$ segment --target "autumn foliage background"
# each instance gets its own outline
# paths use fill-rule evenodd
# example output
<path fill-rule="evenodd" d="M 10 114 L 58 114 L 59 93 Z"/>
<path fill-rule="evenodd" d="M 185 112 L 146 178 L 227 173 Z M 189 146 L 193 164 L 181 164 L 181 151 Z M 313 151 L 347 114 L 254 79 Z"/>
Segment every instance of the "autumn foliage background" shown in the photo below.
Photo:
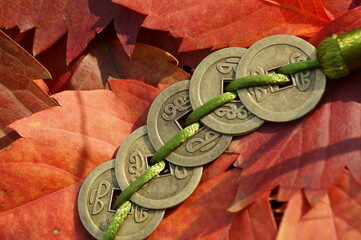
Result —
<path fill-rule="evenodd" d="M 148 108 L 156 96 L 168 83 L 191 78 L 184 69 L 195 68 L 199 62 L 213 50 L 230 46 L 248 47 L 257 40 L 272 34 L 291 34 L 299 36 L 316 45 L 325 37 L 361 26 L 360 0 L 172 0 L 57 0 L 53 1 L 13 0 L 0 0 L 0 26 L 4 32 L 31 54 L 28 55 L 3 34 L 0 38 L 0 150 L 0 239 L 93 239 L 83 227 L 78 217 L 76 203 L 78 190 L 87 174 L 98 165 L 113 158 L 122 141 L 135 129 L 145 124 Z M 357 71 L 344 79 L 329 82 L 324 98 L 315 111 L 300 120 L 286 123 L 267 123 L 251 134 L 234 138 L 227 151 L 214 162 L 206 166 L 200 184 L 192 196 L 179 206 L 167 211 L 164 220 L 149 239 L 278 239 L 361 239 L 361 72 Z M 40 65 L 30 55 L 34 56 L 45 68 Z"/>

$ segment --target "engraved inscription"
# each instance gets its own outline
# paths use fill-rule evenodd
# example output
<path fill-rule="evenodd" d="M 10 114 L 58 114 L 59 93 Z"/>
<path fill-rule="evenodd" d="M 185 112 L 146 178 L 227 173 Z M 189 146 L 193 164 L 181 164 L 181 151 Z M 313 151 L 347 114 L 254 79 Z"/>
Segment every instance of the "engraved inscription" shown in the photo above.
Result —
<path fill-rule="evenodd" d="M 222 117 L 226 116 L 225 117 L 230 120 L 237 118 L 242 120 L 247 118 L 248 114 L 247 110 L 245 109 L 244 105 L 241 105 L 241 106 L 237 108 L 238 107 L 233 104 L 226 103 L 228 104 L 225 104 L 221 107 L 215 110 L 214 112 L 217 116 Z"/>
<path fill-rule="evenodd" d="M 187 110 L 191 108 L 190 102 L 189 99 L 189 95 L 185 95 L 182 99 L 182 97 L 178 97 L 174 99 L 173 103 L 167 104 L 164 109 L 164 111 L 162 115 L 163 119 L 167 121 L 173 120 L 175 118 L 177 111 L 181 112 Z"/>
<path fill-rule="evenodd" d="M 310 81 L 311 71 L 304 71 L 295 74 L 296 80 L 296 84 L 297 88 L 301 91 L 307 91 L 310 86 L 311 80 Z"/>
<path fill-rule="evenodd" d="M 104 208 L 104 202 L 100 199 L 106 196 L 110 190 L 110 186 L 111 186 L 110 182 L 106 181 L 107 180 L 103 180 L 101 181 L 100 181 L 97 188 L 92 190 L 91 195 L 90 193 L 89 204 L 93 206 L 92 211 L 92 215 L 96 215 L 100 213 Z"/>
<path fill-rule="evenodd" d="M 252 88 L 248 88 L 248 92 L 254 97 L 257 102 L 262 102 L 264 99 L 266 95 L 266 91 L 267 92 L 265 87 L 250 87 Z"/>
<path fill-rule="evenodd" d="M 252 77 L 254 75 L 261 75 L 265 74 L 265 73 L 264 69 L 259 66 L 256 66 L 251 69 L 251 73 Z"/>
<path fill-rule="evenodd" d="M 134 151 L 130 156 L 129 160 L 130 164 L 128 168 L 128 172 L 132 175 L 130 178 L 130 182 L 132 182 L 136 180 L 142 173 L 147 167 L 146 159 L 145 158 L 140 151 Z"/>
<path fill-rule="evenodd" d="M 216 66 L 216 68 L 220 73 L 225 74 L 230 73 L 233 69 L 233 72 L 235 72 L 239 61 L 239 58 L 228 58 L 225 63 L 218 63 Z"/>
<path fill-rule="evenodd" d="M 174 169 L 174 174 L 176 178 L 181 179 L 179 180 L 186 178 L 188 174 L 188 173 L 186 168 L 181 166 L 175 166 Z"/>
<path fill-rule="evenodd" d="M 219 137 L 221 135 L 211 130 L 210 130 L 205 133 L 204 139 L 200 138 L 192 138 L 186 145 L 186 150 L 191 153 L 195 152 L 199 150 L 199 151 L 203 152 L 207 151 L 213 147 L 216 143 L 214 142 L 213 141 Z"/>
<path fill-rule="evenodd" d="M 264 99 L 266 95 L 266 87 L 264 86 L 258 86 L 256 87 L 252 87 L 248 88 L 248 92 L 254 97 L 257 102 L 262 102 Z M 261 75 L 265 74 L 265 72 L 262 67 L 256 66 L 255 67 L 251 69 L 251 75 Z"/>
<path fill-rule="evenodd" d="M 147 219 L 148 215 L 147 209 L 144 208 L 133 204 L 130 213 L 129 211 L 129 215 L 134 215 L 134 221 L 137 223 L 141 223 L 145 221 Z"/>
<path fill-rule="evenodd" d="M 293 53 L 290 58 L 290 63 L 300 62 L 301 61 L 305 61 L 308 60 L 304 57 L 302 57 L 300 53 Z"/>
<path fill-rule="evenodd" d="M 271 94 L 272 93 L 273 93 L 285 90 L 289 88 L 296 87 L 301 91 L 305 91 L 310 87 L 311 79 L 310 81 L 311 72 L 309 71 L 304 71 L 294 74 L 291 75 L 292 80 L 292 84 L 290 85 L 283 86 L 275 85 L 269 86 Z M 267 90 L 266 92 L 267 87 L 263 86 L 264 87 L 254 87 L 248 88 L 249 93 L 254 97 L 257 102 L 261 102 L 264 100 Z M 256 66 L 251 69 L 250 74 L 253 75 L 260 75 L 270 73 L 274 73 L 274 70 L 278 68 L 278 67 L 272 69 L 266 70 L 259 66 Z M 303 57 L 300 53 L 293 53 L 290 57 L 289 62 L 292 63 L 298 62 L 307 60 L 305 59 L 307 58 Z"/>
<path fill-rule="evenodd" d="M 309 70 L 305 71 L 304 71 L 294 74 L 295 80 L 296 78 L 296 87 L 301 91 L 305 91 L 310 87 L 311 79 L 310 81 L 311 71 Z M 302 57 L 300 53 L 293 53 L 290 58 L 290 62 L 293 63 L 308 60 L 304 57 Z"/>

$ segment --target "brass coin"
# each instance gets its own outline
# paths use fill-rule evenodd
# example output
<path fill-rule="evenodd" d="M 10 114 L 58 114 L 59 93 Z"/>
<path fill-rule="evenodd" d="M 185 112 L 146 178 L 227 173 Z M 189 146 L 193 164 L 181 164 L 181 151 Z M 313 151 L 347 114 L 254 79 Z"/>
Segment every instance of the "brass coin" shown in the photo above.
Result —
<path fill-rule="evenodd" d="M 182 202 L 195 190 L 200 180 L 202 173 L 202 167 L 191 168 L 178 166 L 170 163 L 167 163 L 166 169 L 158 176 L 154 178 L 132 196 L 131 200 L 141 206 L 152 209 L 163 209 L 172 207 Z M 132 182 L 136 179 L 149 167 L 148 162 L 155 152 L 155 150 L 149 140 L 147 132 L 147 127 L 143 126 L 133 132 L 124 140 L 117 153 L 115 165 L 115 172 L 117 180 L 121 189 L 125 189 Z"/>
<path fill-rule="evenodd" d="M 164 89 L 156 98 L 153 102 L 149 111 L 147 120 L 148 132 L 150 141 L 156 150 L 161 147 L 182 129 L 182 122 L 184 122 L 186 117 L 192 110 L 189 100 L 189 90 L 190 80 L 184 80 L 173 84 Z M 194 167 L 203 165 L 212 161 L 222 154 L 229 144 L 232 139 L 231 135 L 226 135 L 215 131 L 207 127 L 203 127 L 169 155 L 165 158 L 170 162 L 180 166 Z"/>
<path fill-rule="evenodd" d="M 238 64 L 243 55 L 247 50 L 243 48 L 231 47 L 216 51 L 202 60 L 193 73 L 189 90 L 191 106 L 194 109 L 202 105 L 211 99 L 223 93 L 224 86 L 225 86 L 231 81 L 235 79 L 235 75 Z M 247 110 L 240 100 L 234 100 L 225 104 L 200 120 L 201 122 L 209 128 L 224 134 L 239 135 L 248 133 L 256 129 L 262 125 L 265 122 Z"/>
<path fill-rule="evenodd" d="M 120 189 L 115 178 L 114 165 L 114 160 L 111 160 L 102 164 L 97 167 L 87 176 L 80 189 L 78 196 L 78 212 L 83 225 L 92 236 L 97 239 L 102 239 L 107 225 L 116 211 L 111 209 L 112 201 L 115 200 L 116 193 L 120 194 Z M 132 208 L 122 226 L 116 235 L 115 240 L 132 240 L 143 239 L 150 235 L 160 223 L 164 215 L 165 211 L 163 210 L 152 210 L 144 208 L 132 203 Z"/>
<path fill-rule="evenodd" d="M 238 94 L 241 100 L 250 111 L 262 119 L 275 122 L 281 122 L 294 120 L 303 116 L 312 110 L 317 104 L 321 98 L 324 92 L 326 83 L 326 77 L 321 69 L 304 71 L 291 75 L 292 82 L 287 85 L 279 85 L 255 87 L 238 90 Z M 289 35 L 275 35 L 262 39 L 251 46 L 241 59 L 237 68 L 236 76 L 237 78 L 245 76 L 261 74 L 272 73 L 278 68 L 289 63 L 307 60 L 316 58 L 316 50 L 312 45 L 300 38 Z"/>

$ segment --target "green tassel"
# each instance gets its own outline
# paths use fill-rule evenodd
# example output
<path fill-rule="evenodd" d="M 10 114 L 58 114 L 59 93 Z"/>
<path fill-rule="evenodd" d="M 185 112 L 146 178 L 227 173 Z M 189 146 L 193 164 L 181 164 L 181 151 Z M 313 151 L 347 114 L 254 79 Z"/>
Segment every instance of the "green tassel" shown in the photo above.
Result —
<path fill-rule="evenodd" d="M 358 28 L 340 35 L 335 34 L 330 37 L 325 39 L 321 42 L 317 48 L 317 57 L 326 75 L 331 79 L 337 79 L 345 76 L 349 74 L 351 69 L 355 69 L 361 67 L 361 28 Z"/>
<path fill-rule="evenodd" d="M 337 40 L 337 35 L 333 35 L 333 36 L 322 41 L 317 48 L 317 57 L 324 71 L 328 78 L 333 79 L 337 79 L 345 76 L 349 74 L 349 70 L 343 57 L 341 54 L 341 50 Z"/>

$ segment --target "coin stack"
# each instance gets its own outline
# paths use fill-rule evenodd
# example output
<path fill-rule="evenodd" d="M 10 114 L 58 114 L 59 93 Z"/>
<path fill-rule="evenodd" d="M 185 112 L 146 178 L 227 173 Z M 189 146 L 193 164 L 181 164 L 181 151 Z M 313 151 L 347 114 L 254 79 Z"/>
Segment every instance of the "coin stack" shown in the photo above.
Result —
<path fill-rule="evenodd" d="M 78 210 L 82 223 L 92 236 L 98 239 L 102 238 L 107 225 L 115 212 L 113 208 L 116 196 L 143 173 L 149 166 L 149 161 L 153 154 L 183 128 L 185 120 L 191 111 L 224 92 L 224 87 L 234 79 L 246 76 L 273 73 L 279 68 L 290 63 L 316 58 L 316 49 L 309 43 L 297 37 L 289 35 L 275 35 L 263 39 L 257 42 L 248 49 L 233 47 L 220 50 L 209 55 L 196 68 L 191 79 L 174 83 L 163 90 L 156 98 L 150 108 L 146 125 L 136 130 L 128 136 L 120 147 L 115 159 L 104 163 L 95 168 L 86 178 L 80 190 L 78 198 Z M 290 76 L 291 82 L 286 85 L 271 85 L 246 88 L 238 90 L 238 98 L 220 107 L 201 119 L 202 128 L 165 158 L 167 164 L 163 171 L 132 196 L 132 210 L 114 239 L 143 239 L 150 235 L 162 220 L 165 210 L 182 202 L 195 190 L 201 178 L 203 165 L 212 161 L 222 154 L 232 140 L 232 136 L 245 134 L 254 131 L 266 121 L 279 122 L 292 121 L 305 115 L 317 105 L 325 90 L 326 77 L 321 69 L 303 71 Z"/>

